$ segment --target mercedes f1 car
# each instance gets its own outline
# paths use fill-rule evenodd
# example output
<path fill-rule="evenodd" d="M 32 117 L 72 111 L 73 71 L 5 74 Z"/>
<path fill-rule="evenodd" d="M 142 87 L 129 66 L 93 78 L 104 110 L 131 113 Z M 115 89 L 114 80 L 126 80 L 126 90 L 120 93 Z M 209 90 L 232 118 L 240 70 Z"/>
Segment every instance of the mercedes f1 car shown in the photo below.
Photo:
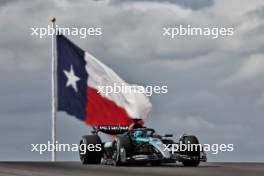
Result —
<path fill-rule="evenodd" d="M 164 136 L 156 134 L 154 129 L 138 126 L 140 127 L 134 127 L 133 129 L 120 131 L 120 129 L 115 131 L 114 134 L 116 134 L 112 142 L 102 142 L 97 132 L 105 132 L 104 129 L 94 128 L 93 135 L 87 135 L 83 136 L 80 142 L 80 151 L 86 146 L 93 144 L 94 145 L 100 145 L 102 146 L 101 150 L 92 151 L 88 150 L 85 152 L 80 152 L 80 158 L 82 164 L 103 164 L 121 166 L 121 165 L 140 164 L 144 164 L 159 165 L 163 163 L 168 163 L 181 162 L 185 166 L 198 166 L 201 161 L 206 162 L 207 158 L 205 153 L 198 140 L 196 136 L 190 135 L 182 135 L 177 143 L 170 138 L 174 137 L 170 134 L 164 135 Z M 179 149 L 179 145 L 183 144 L 193 146 L 183 151 Z"/>

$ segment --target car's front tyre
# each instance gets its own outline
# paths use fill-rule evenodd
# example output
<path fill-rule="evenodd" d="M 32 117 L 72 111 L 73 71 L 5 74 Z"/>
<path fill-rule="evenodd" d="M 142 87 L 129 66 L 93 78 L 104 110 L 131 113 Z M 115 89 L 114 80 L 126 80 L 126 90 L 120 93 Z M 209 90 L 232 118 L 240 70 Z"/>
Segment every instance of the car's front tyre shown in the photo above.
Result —
<path fill-rule="evenodd" d="M 182 165 L 191 167 L 190 166 L 194 167 L 199 166 L 200 162 L 200 151 L 201 149 L 199 145 L 200 145 L 198 140 L 196 136 L 190 135 L 185 135 L 180 140 L 180 142 L 182 142 L 182 144 L 188 145 L 193 147 L 187 148 L 191 150 L 187 150 L 185 151 L 181 154 L 187 155 L 191 158 L 190 159 L 186 159 L 182 160 Z M 199 147 L 195 147 L 196 144 Z"/>

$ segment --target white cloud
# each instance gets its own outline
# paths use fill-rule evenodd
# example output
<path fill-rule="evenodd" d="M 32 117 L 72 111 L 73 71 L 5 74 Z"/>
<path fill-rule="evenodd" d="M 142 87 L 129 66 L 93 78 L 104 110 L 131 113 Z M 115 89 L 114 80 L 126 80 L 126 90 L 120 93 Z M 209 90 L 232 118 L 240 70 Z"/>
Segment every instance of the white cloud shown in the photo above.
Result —
<path fill-rule="evenodd" d="M 238 67 L 234 73 L 228 78 L 224 81 L 227 83 L 234 83 L 248 81 L 253 80 L 259 77 L 264 75 L 264 54 L 256 54 L 254 55 L 249 56 L 251 57 L 244 59 L 240 59 L 244 61 L 238 66 Z"/>

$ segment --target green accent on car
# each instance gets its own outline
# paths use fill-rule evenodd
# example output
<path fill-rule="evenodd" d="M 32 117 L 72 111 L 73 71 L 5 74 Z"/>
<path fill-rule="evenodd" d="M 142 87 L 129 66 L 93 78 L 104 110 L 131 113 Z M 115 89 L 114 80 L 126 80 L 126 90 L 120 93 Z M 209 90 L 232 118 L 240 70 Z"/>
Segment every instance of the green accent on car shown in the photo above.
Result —
<path fill-rule="evenodd" d="M 136 137 L 138 138 L 134 139 L 138 142 L 149 142 L 149 138 Z"/>

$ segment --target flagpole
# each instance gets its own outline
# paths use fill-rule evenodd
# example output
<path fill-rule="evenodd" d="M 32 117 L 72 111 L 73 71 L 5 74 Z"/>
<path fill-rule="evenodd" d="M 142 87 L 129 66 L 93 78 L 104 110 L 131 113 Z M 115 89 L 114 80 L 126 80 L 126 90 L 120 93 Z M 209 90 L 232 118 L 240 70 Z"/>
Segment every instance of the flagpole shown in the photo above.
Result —
<path fill-rule="evenodd" d="M 52 107 L 52 143 L 54 147 L 53 146 L 52 155 L 51 161 L 54 162 L 56 161 L 56 150 L 55 146 L 56 140 L 56 112 L 57 108 L 56 95 L 56 28 L 55 21 L 56 23 L 56 19 L 55 17 L 51 19 L 52 25 L 52 27 L 54 32 L 52 36 L 52 52 L 51 71 L 52 69 L 51 78 L 52 83 L 51 81 L 52 101 L 51 99 Z"/>

